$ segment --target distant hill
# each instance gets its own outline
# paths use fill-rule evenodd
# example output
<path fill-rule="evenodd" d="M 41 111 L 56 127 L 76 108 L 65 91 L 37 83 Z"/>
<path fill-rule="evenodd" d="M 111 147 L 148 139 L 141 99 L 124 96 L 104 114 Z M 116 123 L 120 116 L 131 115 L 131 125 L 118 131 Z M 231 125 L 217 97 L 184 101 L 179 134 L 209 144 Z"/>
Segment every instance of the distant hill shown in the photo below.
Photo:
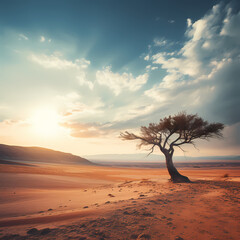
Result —
<path fill-rule="evenodd" d="M 46 163 L 67 164 L 93 165 L 93 163 L 84 158 L 74 155 L 71 154 L 40 147 L 30 147 L 12 146 L 8 145 L 0 144 L 0 159 L 2 160 L 14 162 L 29 162 L 33 163 L 35 162 Z"/>

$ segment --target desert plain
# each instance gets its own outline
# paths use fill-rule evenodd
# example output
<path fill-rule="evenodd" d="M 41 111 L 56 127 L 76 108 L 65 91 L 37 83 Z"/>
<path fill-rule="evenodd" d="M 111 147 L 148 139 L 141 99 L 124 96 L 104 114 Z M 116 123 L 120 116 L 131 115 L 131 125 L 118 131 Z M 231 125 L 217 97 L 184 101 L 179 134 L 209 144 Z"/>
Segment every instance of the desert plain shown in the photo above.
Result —
<path fill-rule="evenodd" d="M 179 167 L 179 171 L 190 178 L 193 183 L 172 183 L 168 181 L 169 177 L 166 168 L 151 168 L 91 165 L 37 164 L 10 163 L 2 162 L 0 166 L 0 239 L 102 239 L 116 239 L 193 240 L 210 240 L 240 239 L 240 195 L 239 191 L 240 183 L 240 166 L 206 167 Z"/>

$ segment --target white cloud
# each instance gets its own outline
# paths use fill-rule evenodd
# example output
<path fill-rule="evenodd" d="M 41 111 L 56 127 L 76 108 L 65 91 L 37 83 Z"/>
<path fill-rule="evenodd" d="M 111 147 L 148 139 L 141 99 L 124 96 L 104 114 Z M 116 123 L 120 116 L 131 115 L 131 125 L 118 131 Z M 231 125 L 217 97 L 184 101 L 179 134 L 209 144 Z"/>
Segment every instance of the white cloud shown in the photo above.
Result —
<path fill-rule="evenodd" d="M 146 69 L 148 73 L 151 69 L 152 71 L 158 69 L 158 67 L 156 66 L 148 65 L 147 64 Z"/>
<path fill-rule="evenodd" d="M 145 91 L 144 94 L 149 97 L 157 101 L 157 102 L 162 104 L 162 106 L 167 103 L 167 101 L 171 100 L 172 98 L 168 91 L 166 91 L 166 89 L 159 87 L 161 86 L 156 85 L 150 89 Z"/>
<path fill-rule="evenodd" d="M 45 68 L 52 69 L 66 70 L 67 69 L 83 69 L 87 68 L 90 63 L 91 62 L 85 59 L 77 59 L 74 61 L 72 61 L 61 58 L 57 54 L 48 56 L 49 55 L 42 54 L 40 55 L 32 54 L 29 59 Z"/>
<path fill-rule="evenodd" d="M 192 25 L 192 21 L 189 17 L 187 20 L 187 27 L 191 27 Z"/>
<path fill-rule="evenodd" d="M 46 40 L 44 36 L 40 36 L 40 42 L 45 42 L 45 40 Z"/>
<path fill-rule="evenodd" d="M 88 100 L 87 103 L 84 103 L 84 98 L 79 93 L 75 92 L 71 92 L 65 95 L 59 95 L 55 97 L 54 102 L 57 107 L 61 110 L 63 116 L 67 117 L 68 118 L 74 117 L 75 120 L 76 116 L 81 117 L 87 117 L 101 113 L 102 113 L 102 109 L 104 106 L 104 104 L 101 99 L 97 97 L 97 98 L 92 101 Z"/>
<path fill-rule="evenodd" d="M 228 5 L 218 4 L 212 8 L 212 10 L 202 18 L 192 23 L 191 19 L 187 19 L 187 24 L 186 35 L 188 39 L 183 46 L 177 53 L 171 54 L 164 52 L 158 52 L 151 57 L 152 63 L 157 64 L 167 72 L 166 76 L 157 84 L 150 89 L 145 91 L 145 95 L 154 99 L 160 103 L 164 102 L 171 109 L 187 109 L 193 109 L 205 112 L 208 110 L 209 118 L 214 119 L 217 115 L 229 122 L 240 121 L 240 116 L 236 112 L 237 104 L 239 101 L 237 96 L 240 90 L 239 81 L 237 81 L 239 74 L 239 67 L 240 47 L 240 32 L 239 28 L 240 22 L 240 12 L 233 13 Z M 223 105 L 227 109 L 224 112 Z M 215 115 L 211 114 L 214 109 Z M 173 105 L 177 103 L 177 107 Z M 224 114 L 227 110 L 228 114 Z"/>
<path fill-rule="evenodd" d="M 175 20 L 168 20 L 168 22 L 172 24 L 175 23 Z"/>
<path fill-rule="evenodd" d="M 160 52 L 152 56 L 153 63 L 158 64 L 170 74 L 174 75 L 178 74 L 181 77 L 199 79 L 203 78 L 203 76 L 210 76 L 212 71 L 213 73 L 216 67 L 212 66 L 211 62 L 216 61 L 220 64 L 223 59 L 229 58 L 236 53 L 235 47 L 232 41 L 227 42 L 227 39 L 222 35 L 227 34 L 226 23 L 234 28 L 228 36 L 229 38 L 233 32 L 237 33 L 237 20 L 240 24 L 240 17 L 238 21 L 239 13 L 233 16 L 227 15 L 227 21 L 224 21 L 223 27 L 221 20 L 225 10 L 221 8 L 221 5 L 215 5 L 210 14 L 206 15 L 202 18 L 193 23 L 190 19 L 187 19 L 188 27 L 186 33 L 189 39 L 175 57 L 175 53 L 170 55 L 165 52 Z M 232 24 L 233 21 L 236 24 Z"/>
<path fill-rule="evenodd" d="M 131 73 L 126 73 L 124 72 L 123 74 L 115 73 L 112 72 L 110 67 L 106 67 L 105 69 L 101 71 L 97 71 L 96 75 L 96 79 L 99 84 L 102 85 L 108 86 L 109 88 L 113 90 L 114 95 L 119 95 L 123 90 L 123 89 L 132 91 L 136 91 L 138 90 L 147 82 L 148 78 L 148 74 L 146 73 L 142 75 L 138 75 L 135 79 Z"/>
<path fill-rule="evenodd" d="M 192 39 L 193 41 L 197 41 L 201 39 L 202 38 L 208 36 L 205 34 L 207 34 L 206 30 L 207 26 L 207 19 L 201 19 L 192 24 L 192 30 L 189 32 L 189 36 L 193 38 Z"/>
<path fill-rule="evenodd" d="M 155 105 L 150 103 L 146 104 L 143 100 L 139 100 L 139 102 L 136 102 L 130 103 L 126 106 L 120 107 L 115 115 L 114 119 L 113 120 L 114 124 L 116 125 L 122 122 L 125 122 L 145 115 L 150 113 L 158 107 L 158 106 Z"/>
<path fill-rule="evenodd" d="M 196 76 L 199 72 L 199 62 L 194 59 L 183 58 L 181 57 L 177 58 L 173 57 L 169 58 L 168 57 L 166 54 L 162 53 L 157 53 L 159 54 L 156 54 L 152 57 L 153 61 L 153 63 L 158 64 L 160 64 L 163 69 L 166 69 L 168 73 L 169 73 L 175 74 L 175 72 L 179 72 L 186 75 L 192 76 Z"/>
<path fill-rule="evenodd" d="M 82 68 L 86 69 L 87 67 L 88 69 L 88 65 L 89 66 L 91 62 L 90 61 L 83 58 L 79 59 L 77 59 L 76 58 L 75 63 Z"/>
<path fill-rule="evenodd" d="M 167 40 L 162 38 L 160 39 L 154 39 L 154 45 L 157 46 L 165 46 L 167 44 Z"/>
<path fill-rule="evenodd" d="M 148 61 L 150 58 L 149 54 L 148 56 L 147 54 L 144 58 L 144 60 Z"/>
<path fill-rule="evenodd" d="M 93 90 L 94 86 L 93 82 L 87 80 L 86 75 L 86 73 L 84 72 L 80 72 L 82 73 L 79 73 L 77 77 L 75 78 L 77 78 L 80 85 L 83 86 L 85 85 L 86 86 L 91 90 Z"/>
<path fill-rule="evenodd" d="M 220 35 L 227 36 L 236 37 L 240 37 L 240 27 L 239 29 L 240 23 L 240 11 L 239 13 L 235 15 L 231 15 L 231 11 L 229 11 L 227 16 L 224 21 L 224 25 L 220 33 Z"/>
<path fill-rule="evenodd" d="M 71 78 L 76 78 L 80 86 L 86 86 L 91 90 L 93 90 L 94 86 L 93 82 L 88 80 L 87 77 L 87 69 L 90 64 L 90 61 L 83 58 L 81 59 L 77 59 L 74 61 L 67 60 L 62 57 L 61 54 L 56 52 L 55 54 L 49 56 L 44 54 L 40 55 L 33 54 L 30 56 L 30 60 L 36 63 L 45 68 L 50 69 L 65 70 L 69 70 L 68 74 L 70 79 Z"/>
<path fill-rule="evenodd" d="M 22 34 L 19 34 L 19 40 L 23 40 L 21 39 L 25 40 L 29 40 L 29 39 L 26 35 Z"/>

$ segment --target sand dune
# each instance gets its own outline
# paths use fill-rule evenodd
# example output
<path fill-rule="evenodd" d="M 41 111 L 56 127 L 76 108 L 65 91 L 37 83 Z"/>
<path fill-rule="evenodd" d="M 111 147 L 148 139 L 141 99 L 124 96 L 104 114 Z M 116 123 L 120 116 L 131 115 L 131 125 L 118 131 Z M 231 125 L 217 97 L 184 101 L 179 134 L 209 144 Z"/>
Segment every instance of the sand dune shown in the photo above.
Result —
<path fill-rule="evenodd" d="M 173 184 L 168 181 L 168 172 L 164 169 L 135 169 L 91 166 L 55 165 L 39 165 L 31 166 L 9 165 L 0 165 L 0 188 L 1 192 L 0 199 L 0 239 L 143 239 L 239 239 L 240 234 L 239 193 L 240 181 L 240 169 L 192 169 L 188 168 L 180 170 L 194 181 L 190 184 Z"/>

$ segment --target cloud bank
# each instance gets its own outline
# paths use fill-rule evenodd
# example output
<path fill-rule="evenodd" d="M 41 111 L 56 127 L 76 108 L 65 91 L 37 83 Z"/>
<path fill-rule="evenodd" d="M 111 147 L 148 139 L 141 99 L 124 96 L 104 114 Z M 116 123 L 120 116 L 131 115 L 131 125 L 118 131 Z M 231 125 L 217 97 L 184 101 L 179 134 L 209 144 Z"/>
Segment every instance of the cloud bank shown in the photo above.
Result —
<path fill-rule="evenodd" d="M 233 12 L 230 6 L 222 3 L 213 7 L 211 11 L 202 18 L 194 22 L 190 19 L 187 19 L 187 28 L 185 34 L 188 40 L 183 44 L 182 48 L 173 55 L 163 51 L 158 52 L 152 55 L 150 59 L 152 64 L 158 66 L 158 65 L 167 72 L 160 83 L 156 84 L 150 89 L 146 90 L 144 94 L 158 102 L 164 102 L 174 109 L 174 104 L 177 104 L 179 109 L 185 108 L 193 111 L 202 113 L 209 118 L 216 121 L 223 121 L 227 124 L 233 124 L 240 121 L 240 114 L 237 110 L 240 103 L 239 93 L 240 89 L 240 83 L 239 79 L 240 71 L 239 67 L 240 59 L 240 36 L 239 32 L 240 20 L 240 13 Z"/>
<path fill-rule="evenodd" d="M 112 72 L 110 67 L 106 67 L 105 69 L 96 72 L 96 80 L 100 85 L 104 85 L 108 87 L 113 90 L 114 95 L 119 95 L 123 90 L 136 91 L 138 90 L 147 82 L 148 78 L 148 74 L 146 73 L 142 75 L 138 75 L 135 79 L 131 73 L 127 73 L 125 72 L 122 74 Z"/>

